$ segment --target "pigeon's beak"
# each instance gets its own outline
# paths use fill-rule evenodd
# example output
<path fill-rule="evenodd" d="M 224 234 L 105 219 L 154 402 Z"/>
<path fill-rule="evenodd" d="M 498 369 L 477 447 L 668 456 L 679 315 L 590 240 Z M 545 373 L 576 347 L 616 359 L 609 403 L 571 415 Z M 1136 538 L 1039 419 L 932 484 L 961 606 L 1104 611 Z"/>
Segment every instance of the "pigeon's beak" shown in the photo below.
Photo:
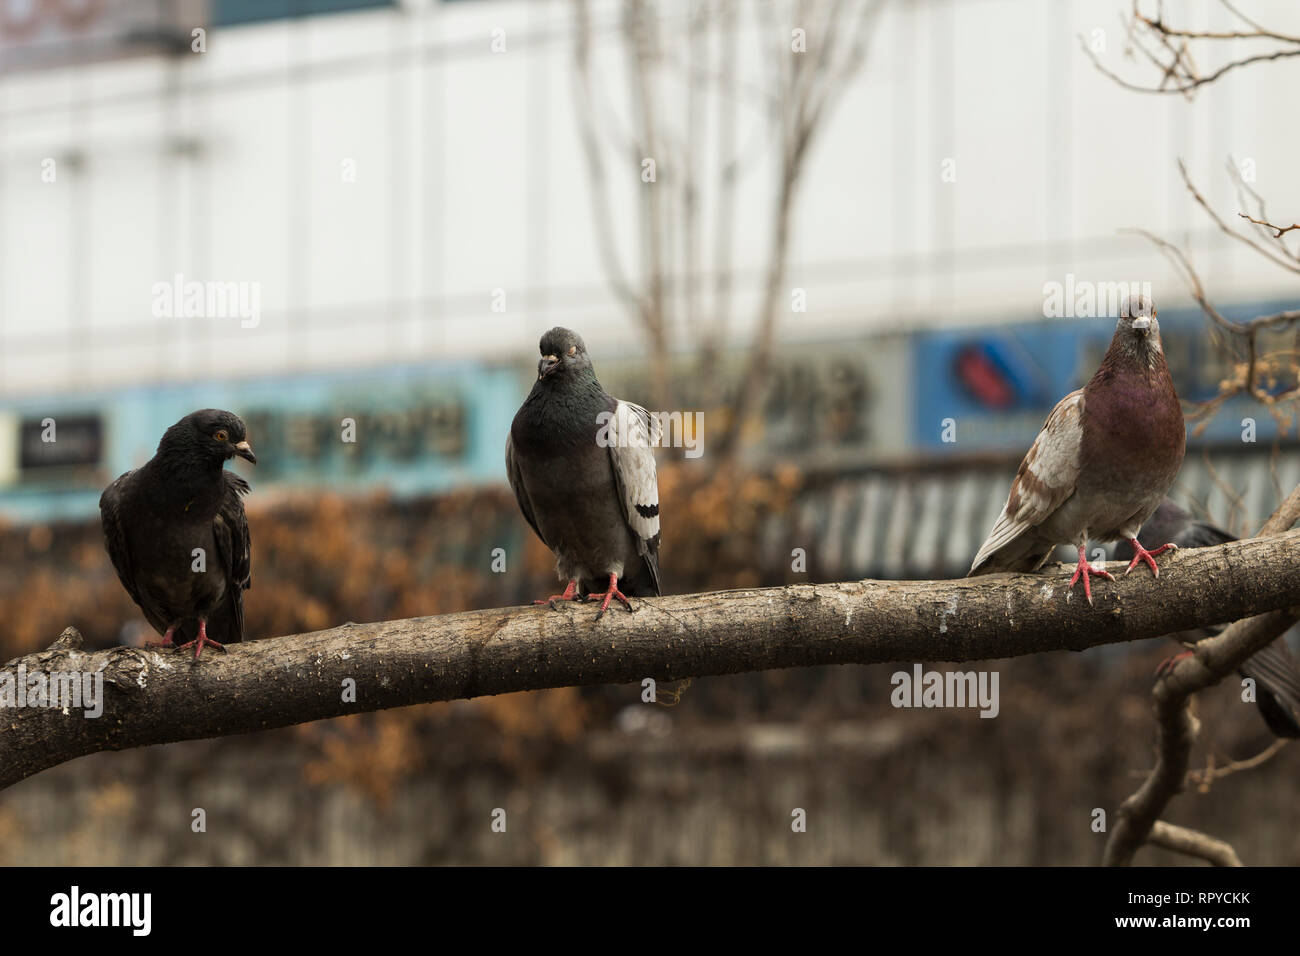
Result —
<path fill-rule="evenodd" d="M 559 364 L 558 358 L 554 355 L 547 355 L 542 357 L 538 364 L 538 379 L 543 378 L 557 368 Z"/>
<path fill-rule="evenodd" d="M 1149 332 L 1151 325 L 1151 318 L 1144 316 L 1133 319 L 1132 325 L 1133 329 L 1140 332 L 1145 333 Z"/>
<path fill-rule="evenodd" d="M 233 446 L 237 455 L 253 464 L 257 464 L 257 459 L 250 445 L 247 441 L 242 441 L 237 443 Z"/>

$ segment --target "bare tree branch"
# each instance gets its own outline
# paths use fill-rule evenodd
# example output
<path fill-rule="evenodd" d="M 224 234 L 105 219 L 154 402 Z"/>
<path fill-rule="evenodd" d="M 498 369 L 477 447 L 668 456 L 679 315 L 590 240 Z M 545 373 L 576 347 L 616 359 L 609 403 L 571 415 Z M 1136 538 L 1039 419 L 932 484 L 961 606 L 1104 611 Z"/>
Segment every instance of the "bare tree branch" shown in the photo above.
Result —
<path fill-rule="evenodd" d="M 641 209 L 640 229 L 643 299 L 642 321 L 652 346 L 649 356 L 655 401 L 659 408 L 670 408 L 669 382 L 668 329 L 669 317 L 666 305 L 667 263 L 670 259 L 667 203 L 664 189 L 659 186 L 659 178 L 679 179 L 680 175 L 663 151 L 667 137 L 661 134 L 656 86 L 652 81 L 661 41 L 656 13 L 644 0 L 625 0 L 623 15 L 624 42 L 628 53 L 626 63 L 632 107 L 639 136 L 639 155 L 632 157 L 634 169 L 647 159 L 656 164 L 656 179 L 639 190 L 638 198 Z"/>
<path fill-rule="evenodd" d="M 1278 753 L 1284 749 L 1289 742 L 1288 738 L 1276 738 L 1262 752 L 1250 758 L 1232 761 L 1222 766 L 1215 766 L 1212 761 L 1203 769 L 1190 771 L 1187 782 L 1194 784 L 1201 793 L 1209 792 L 1213 783 L 1236 773 L 1254 769 L 1266 763 Z"/>
<path fill-rule="evenodd" d="M 1154 824 L 1148 840 L 1151 844 L 1187 855 L 1204 859 L 1216 866 L 1225 867 L 1240 867 L 1242 864 L 1231 845 L 1199 832 L 1159 821 Z"/>
<path fill-rule="evenodd" d="M 755 335 L 730 415 L 732 425 L 715 454 L 731 455 L 737 450 L 745 426 L 757 410 L 771 360 L 775 341 L 779 308 L 787 272 L 792 214 L 808 153 L 817 132 L 823 127 L 831 103 L 848 88 L 850 79 L 863 65 L 868 39 L 883 7 L 883 0 L 876 0 L 855 11 L 849 28 L 852 39 L 848 54 L 837 57 L 837 38 L 844 27 L 831 25 L 843 18 L 839 12 L 841 3 L 837 0 L 830 6 L 820 31 L 810 34 L 810 42 L 822 45 L 805 53 L 789 55 L 783 47 L 775 62 L 783 64 L 782 105 L 779 117 L 780 152 L 777 189 L 773 212 L 773 235 L 768 255 Z M 806 20 L 808 13 L 801 5 L 800 14 Z M 770 34 L 778 35 L 774 26 L 768 27 Z"/>
<path fill-rule="evenodd" d="M 636 613 L 610 613 L 597 624 L 591 607 L 495 609 L 360 625 L 233 645 L 228 653 L 193 662 L 185 653 L 120 648 L 89 654 L 80 650 L 80 636 L 70 628 L 50 649 L 10 662 L 3 671 L 104 673 L 103 713 L 98 719 L 43 706 L 0 710 L 0 788 L 83 754 L 267 729 L 349 714 L 421 703 L 552 687 L 686 678 L 822 664 L 986 660 L 1135 640 L 1286 608 L 1300 592 L 1300 530 L 1280 536 L 1176 553 L 1164 561 L 1160 579 L 1139 573 L 1097 591 L 1093 607 L 1068 588 L 1069 570 L 1060 565 L 1040 574 L 996 575 L 951 581 L 859 582 L 685 595 L 636 601 Z M 355 703 L 344 700 L 345 681 L 355 681 Z"/>
<path fill-rule="evenodd" d="M 1218 683 L 1245 661 L 1293 626 L 1300 615 L 1300 608 L 1282 608 L 1236 623 L 1218 635 L 1197 643 L 1194 654 L 1178 662 L 1153 689 L 1157 722 L 1157 764 L 1139 789 L 1122 804 L 1105 850 L 1104 863 L 1110 866 L 1128 866 L 1173 798 L 1183 790 L 1188 777 L 1191 749 L 1199 732 L 1199 722 L 1191 712 L 1190 699 L 1195 692 Z M 1260 531 L 1259 541 L 1267 541 L 1270 535 L 1281 535 L 1273 539 L 1282 552 L 1291 547 L 1282 543 L 1300 533 L 1287 531 L 1300 516 L 1300 487 L 1296 488 Z"/>
<path fill-rule="evenodd" d="M 733 241 L 735 229 L 735 199 L 739 175 L 740 158 L 736 153 L 738 110 L 734 99 L 737 82 L 737 53 L 736 30 L 725 28 L 719 31 L 720 59 L 718 151 L 725 160 L 718 169 L 713 252 L 714 279 L 711 303 L 711 323 L 701 323 L 700 372 L 705 382 L 717 382 L 716 374 L 723 350 L 731 317 L 732 295 Z M 737 11 L 733 0 L 727 0 L 719 10 L 723 21 L 734 23 Z"/>
<path fill-rule="evenodd" d="M 662 16 L 653 0 L 623 0 L 621 40 L 638 163 L 647 156 L 658 164 L 657 181 L 642 186 L 636 195 L 640 269 L 626 269 L 619 260 L 594 109 L 599 83 L 593 80 L 591 20 L 586 0 L 576 0 L 576 90 L 581 136 L 591 174 L 596 236 L 604 269 L 620 303 L 630 309 L 648 341 L 653 388 L 662 409 L 673 405 L 668 342 L 682 342 L 684 331 L 698 342 L 704 396 L 720 405 L 726 395 L 714 377 L 731 322 L 736 185 L 742 170 L 767 170 L 761 148 L 737 148 L 737 112 L 740 96 L 761 115 L 760 133 L 771 139 L 776 193 L 771 208 L 771 237 L 759 290 L 756 326 L 736 396 L 726 399 L 728 413 L 714 453 L 724 459 L 736 451 L 738 430 L 753 413 L 767 383 L 762 374 L 770 364 L 790 247 L 792 213 L 810 144 L 863 61 L 871 30 L 886 0 L 804 0 L 776 4 L 763 0 L 744 5 L 756 21 L 763 86 L 742 79 L 737 51 L 741 4 L 730 2 L 701 6 L 688 13 L 683 35 Z M 712 310 L 706 312 L 700 291 L 704 237 L 712 235 L 713 271 Z M 714 143 L 702 142 L 696 134 L 708 102 L 715 102 L 722 113 Z M 685 84 L 685 106 L 679 118 L 663 107 L 675 80 Z M 717 50 L 705 43 L 710 23 L 722 34 Z M 808 49 L 792 50 L 792 30 L 802 30 Z M 717 178 L 698 168 L 703 161 L 717 162 Z"/>
<path fill-rule="evenodd" d="M 1191 749 L 1200 727 L 1188 704 L 1194 691 L 1218 682 L 1252 654 L 1266 646 L 1296 621 L 1300 609 L 1281 609 L 1237 623 L 1218 636 L 1197 644 L 1195 656 L 1178 664 L 1154 689 L 1157 736 L 1157 763 L 1140 788 L 1122 804 L 1105 850 L 1104 863 L 1125 866 L 1147 840 L 1224 865 L 1239 865 L 1231 847 L 1201 835 L 1158 822 L 1168 803 L 1187 784 Z M 1155 17 L 1142 13 L 1140 0 L 1134 0 L 1125 28 L 1130 44 L 1160 71 L 1159 83 L 1151 87 L 1129 82 L 1105 67 L 1081 36 L 1081 46 L 1098 70 L 1124 88 L 1146 93 L 1193 95 L 1195 90 L 1240 67 L 1300 55 L 1300 37 L 1265 29 L 1226 0 L 1219 3 L 1250 30 L 1208 31 L 1173 26 L 1165 21 L 1163 4 L 1157 5 Z M 1212 415 L 1236 395 L 1247 394 L 1267 408 L 1284 435 L 1289 419 L 1281 407 L 1300 398 L 1300 377 L 1293 388 L 1273 394 L 1281 361 L 1277 353 L 1261 352 L 1260 334 L 1266 330 L 1289 327 L 1300 322 L 1300 310 L 1288 310 L 1242 322 L 1231 321 L 1212 305 L 1188 256 L 1177 246 L 1144 230 L 1135 230 L 1157 245 L 1183 277 L 1228 355 L 1233 372 L 1214 397 L 1188 414 L 1204 428 Z M 1254 227 L 1235 228 L 1220 216 L 1193 183 L 1181 159 L 1178 169 L 1189 194 L 1222 232 L 1283 269 L 1300 274 L 1300 253 L 1287 246 L 1283 235 L 1300 226 L 1278 227 L 1268 218 L 1263 197 L 1248 184 L 1242 170 L 1228 160 L 1240 206 L 1256 212 L 1237 212 Z M 1272 52 L 1240 56 L 1202 76 L 1191 49 L 1219 49 L 1226 45 L 1263 39 L 1283 45 Z M 1295 490 L 1260 534 L 1277 534 L 1290 528 L 1300 514 L 1300 488 Z M 1300 331 L 1290 367 L 1300 372 L 1294 357 L 1300 350 Z M 1244 342 L 1245 362 L 1236 344 Z M 1203 785 L 1213 779 L 1207 769 Z"/>
<path fill-rule="evenodd" d="M 1289 310 L 1257 317 L 1247 322 L 1235 322 L 1227 318 L 1210 303 L 1197 272 L 1183 251 L 1171 243 L 1143 229 L 1130 230 L 1143 236 L 1158 246 L 1183 276 L 1193 297 L 1218 329 L 1245 339 L 1247 354 L 1244 375 L 1226 384 L 1214 398 L 1196 404 L 1195 409 L 1187 414 L 1189 420 L 1200 421 L 1198 429 L 1203 429 L 1214 414 L 1229 400 L 1239 394 L 1248 394 L 1277 417 L 1279 406 L 1300 398 L 1300 382 L 1292 389 L 1274 395 L 1258 384 L 1258 335 L 1262 330 L 1300 323 L 1300 310 Z"/>
<path fill-rule="evenodd" d="M 1255 224 L 1266 227 L 1271 230 L 1275 230 L 1273 238 L 1280 238 L 1286 233 L 1290 231 L 1300 229 L 1300 224 L 1293 224 L 1284 227 L 1278 226 L 1264 219 L 1257 219 L 1245 213 L 1238 213 L 1239 216 Z"/>
<path fill-rule="evenodd" d="M 596 244 L 612 289 L 616 296 L 632 312 L 643 316 L 646 307 L 644 301 L 633 288 L 618 257 L 606 188 L 606 175 L 594 126 L 595 100 L 592 88 L 591 63 L 591 35 L 590 12 L 586 0 L 576 0 L 576 28 L 574 81 L 578 99 L 577 113 L 585 156 L 591 181 L 592 213 L 597 235 Z"/>
<path fill-rule="evenodd" d="M 1234 229 L 1216 213 L 1213 208 L 1192 182 L 1184 164 L 1180 158 L 1178 165 L 1184 184 L 1195 200 L 1225 234 L 1232 238 L 1244 243 L 1269 260 L 1289 271 L 1300 273 L 1300 261 L 1289 261 L 1278 258 L 1274 250 L 1261 245 L 1250 237 L 1243 234 Z"/>
<path fill-rule="evenodd" d="M 1133 0 L 1130 18 L 1124 21 L 1127 36 L 1134 49 L 1140 52 L 1160 71 L 1161 77 L 1156 85 L 1145 85 L 1127 80 L 1103 65 L 1084 38 L 1080 37 L 1081 46 L 1097 70 L 1123 88 L 1142 93 L 1183 95 L 1190 98 L 1198 88 L 1216 81 L 1231 71 L 1258 63 L 1278 60 L 1300 55 L 1300 37 L 1263 29 L 1240 13 L 1226 0 L 1220 0 L 1223 6 L 1241 20 L 1254 28 L 1249 31 L 1221 31 L 1195 30 L 1173 26 L 1165 22 L 1162 9 L 1153 17 L 1142 14 L 1139 0 Z M 1253 54 L 1232 59 L 1211 73 L 1201 76 L 1194 62 L 1189 41 L 1199 42 L 1202 47 L 1215 48 L 1237 41 L 1262 39 L 1284 44 L 1280 48 L 1264 53 Z M 1148 41 L 1156 45 L 1157 51 L 1148 46 Z"/>

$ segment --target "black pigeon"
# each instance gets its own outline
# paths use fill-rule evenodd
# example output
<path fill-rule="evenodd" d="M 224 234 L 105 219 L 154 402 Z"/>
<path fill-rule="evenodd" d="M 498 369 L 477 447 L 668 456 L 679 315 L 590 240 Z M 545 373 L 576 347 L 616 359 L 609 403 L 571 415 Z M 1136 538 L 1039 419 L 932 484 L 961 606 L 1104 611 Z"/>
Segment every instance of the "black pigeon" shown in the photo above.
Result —
<path fill-rule="evenodd" d="M 1254 680 L 1257 692 L 1257 706 L 1263 719 L 1275 736 L 1286 738 L 1300 738 L 1300 674 L 1282 636 L 1245 661 L 1239 668 L 1240 675 Z M 1143 528 L 1141 534 L 1153 540 L 1171 541 L 1183 548 L 1211 547 L 1238 539 L 1217 526 L 1197 520 L 1169 499 L 1164 499 Z M 1224 631 L 1224 624 L 1190 632 L 1183 632 L 1169 636 L 1183 643 L 1192 643 Z M 1133 551 L 1122 541 L 1116 548 L 1116 559 L 1129 559 Z"/>
<path fill-rule="evenodd" d="M 613 398 L 600 386 L 581 336 L 564 328 L 553 328 L 541 338 L 537 381 L 514 419 L 506 445 L 506 473 L 526 519 L 543 542 L 556 554 L 558 579 L 568 583 L 563 593 L 535 603 L 553 605 L 556 600 L 584 600 L 588 594 L 603 594 L 598 620 L 614 597 L 632 610 L 628 597 L 660 595 L 658 556 L 660 533 L 658 493 L 653 447 L 659 441 L 658 421 L 642 407 Z"/>
<path fill-rule="evenodd" d="M 194 646 L 197 660 L 206 643 L 224 650 L 224 643 L 243 640 L 243 591 L 251 586 L 251 555 L 249 531 L 241 496 L 249 492 L 248 482 L 223 468 L 223 463 L 236 455 L 256 464 L 242 419 L 227 411 L 206 408 L 187 416 L 165 431 L 154 457 L 140 468 L 123 474 L 106 489 L 99 502 L 107 550 L 122 584 L 163 640 L 153 646 Z"/>

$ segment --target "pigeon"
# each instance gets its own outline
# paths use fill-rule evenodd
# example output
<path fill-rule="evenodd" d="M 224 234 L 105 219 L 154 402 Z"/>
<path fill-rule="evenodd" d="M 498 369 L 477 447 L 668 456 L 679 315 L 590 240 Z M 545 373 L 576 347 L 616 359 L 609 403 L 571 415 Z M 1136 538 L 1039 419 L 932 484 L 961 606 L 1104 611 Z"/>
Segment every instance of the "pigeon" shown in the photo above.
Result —
<path fill-rule="evenodd" d="M 1283 637 L 1279 638 L 1242 663 L 1238 671 L 1240 675 L 1254 680 L 1257 691 L 1257 705 L 1262 718 L 1274 735 L 1281 738 L 1300 738 L 1300 673 Z M 1168 540 L 1184 548 L 1211 547 L 1238 539 L 1212 524 L 1197 520 L 1172 501 L 1165 498 L 1140 532 L 1152 540 Z M 1227 625 L 1216 625 L 1193 631 L 1167 635 L 1172 639 L 1188 644 L 1221 633 Z M 1116 559 L 1129 559 L 1132 550 L 1125 542 L 1116 546 Z M 1159 673 L 1165 672 L 1178 660 L 1193 652 L 1187 651 L 1163 663 Z"/>
<path fill-rule="evenodd" d="M 546 546 L 556 554 L 558 580 L 567 583 L 564 592 L 534 603 L 556 607 L 555 601 L 586 600 L 588 595 L 602 595 L 598 621 L 615 598 L 632 611 L 629 596 L 657 596 L 661 593 L 658 560 L 660 536 L 659 502 L 653 446 L 659 443 L 660 423 L 642 407 L 610 396 L 600 385 L 581 336 L 558 326 L 541 336 L 537 380 L 512 422 L 505 453 L 507 477 L 526 520 Z"/>
<path fill-rule="evenodd" d="M 224 643 L 244 639 L 243 592 L 251 586 L 250 535 L 241 497 L 250 491 L 247 481 L 223 468 L 224 462 L 236 455 L 256 465 L 243 421 L 229 411 L 205 409 L 190 414 L 166 430 L 151 461 L 118 477 L 104 492 L 99 502 L 106 547 L 121 583 L 163 640 L 150 646 L 177 647 L 177 638 L 189 638 L 180 649 L 194 645 L 196 661 L 207 644 L 225 651 Z"/>
<path fill-rule="evenodd" d="M 1155 510 L 1177 476 L 1185 452 L 1185 427 L 1179 401 L 1164 357 L 1155 307 L 1145 296 L 1134 296 L 1124 304 L 1111 343 L 1096 373 L 1084 387 L 1065 396 L 1052 411 L 1019 468 L 999 518 L 973 561 L 969 576 L 1000 571 L 1032 571 L 1041 568 L 1058 545 L 1068 543 L 1077 548 L 1078 562 L 1069 586 L 1081 579 L 1088 602 L 1092 603 L 1089 575 L 1114 579 L 1108 572 L 1091 568 L 1086 557 L 1087 541 L 1128 540 L 1133 547 L 1133 557 L 1126 574 L 1143 560 L 1158 578 L 1157 556 L 1175 546 L 1172 542 L 1148 551 L 1136 538 L 1143 523 Z"/>

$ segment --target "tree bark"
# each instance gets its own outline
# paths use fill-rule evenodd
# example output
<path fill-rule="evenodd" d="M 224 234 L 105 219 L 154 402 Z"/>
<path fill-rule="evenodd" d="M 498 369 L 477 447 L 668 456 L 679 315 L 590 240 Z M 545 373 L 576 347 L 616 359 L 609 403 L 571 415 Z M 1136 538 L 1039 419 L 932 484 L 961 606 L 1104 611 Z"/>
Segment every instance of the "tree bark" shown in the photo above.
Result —
<path fill-rule="evenodd" d="M 1148 840 L 1151 844 L 1177 852 L 1203 859 L 1216 866 L 1225 867 L 1239 867 L 1243 866 L 1232 846 L 1224 842 L 1192 830 L 1157 821 L 1152 827 Z"/>
<path fill-rule="evenodd" d="M 431 617 L 363 624 L 235 645 L 225 655 L 208 650 L 198 663 L 186 652 L 118 648 L 86 654 L 72 628 L 48 649 L 7 663 L 3 671 L 104 671 L 104 712 L 98 719 L 42 707 L 0 709 L 0 789 L 67 760 L 94 752 L 262 730 L 342 715 L 421 703 L 553 687 L 662 680 L 824 664 L 987 660 L 1136 640 L 1274 611 L 1300 602 L 1300 529 L 1286 534 L 1171 554 L 1158 580 L 1142 569 L 1096 589 L 1094 607 L 1068 588 L 1068 569 L 1056 565 L 1039 574 L 1005 574 L 947 581 L 859 582 L 694 594 L 635 600 L 634 614 L 614 607 L 597 623 L 592 605 L 481 610 Z M 344 702 L 344 685 L 355 680 L 355 702 Z"/>

